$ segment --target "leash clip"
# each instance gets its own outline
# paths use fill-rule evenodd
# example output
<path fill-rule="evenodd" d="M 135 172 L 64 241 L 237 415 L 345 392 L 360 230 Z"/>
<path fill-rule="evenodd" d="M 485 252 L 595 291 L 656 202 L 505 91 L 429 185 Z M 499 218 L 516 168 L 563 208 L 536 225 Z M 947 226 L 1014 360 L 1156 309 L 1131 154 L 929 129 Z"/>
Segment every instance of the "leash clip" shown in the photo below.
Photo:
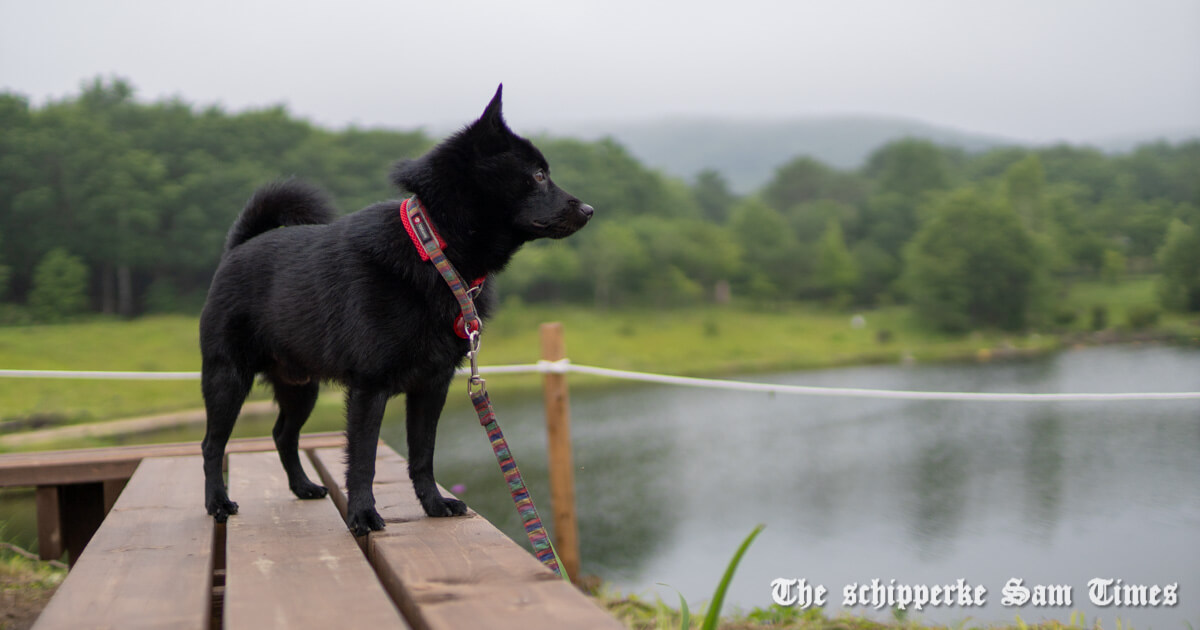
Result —
<path fill-rule="evenodd" d="M 470 346 L 467 356 L 470 362 L 470 375 L 467 386 L 467 392 L 469 396 L 473 398 L 479 394 L 486 393 L 486 381 L 480 375 L 477 358 L 481 343 L 481 337 L 479 329 L 468 331 L 468 342 Z"/>

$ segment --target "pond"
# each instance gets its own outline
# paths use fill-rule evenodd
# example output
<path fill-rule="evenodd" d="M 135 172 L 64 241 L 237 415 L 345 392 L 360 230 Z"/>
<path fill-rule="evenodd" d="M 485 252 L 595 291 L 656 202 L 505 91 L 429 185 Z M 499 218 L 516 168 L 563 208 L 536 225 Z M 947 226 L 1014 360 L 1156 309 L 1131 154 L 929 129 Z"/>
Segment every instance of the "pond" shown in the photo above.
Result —
<path fill-rule="evenodd" d="M 986 589 L 983 606 L 931 605 L 909 617 L 940 623 L 1059 619 L 1079 611 L 1111 628 L 1118 618 L 1138 629 L 1200 627 L 1200 402 L 925 402 L 806 397 L 639 385 L 573 391 L 571 403 L 577 503 L 584 573 L 598 575 L 619 590 L 677 602 L 674 587 L 694 606 L 710 598 L 733 552 L 756 524 L 767 525 L 743 560 L 726 601 L 726 610 L 770 605 L 773 580 L 783 578 L 826 587 L 827 610 L 840 611 L 845 590 L 877 581 L 883 586 L 967 585 Z M 863 367 L 755 376 L 757 382 L 888 389 L 999 392 L 1200 391 L 1200 350 L 1151 346 L 1089 348 L 1021 361 L 968 364 Z M 522 544 L 527 543 L 483 431 L 456 383 L 440 427 L 435 471 L 442 486 L 464 485 L 460 497 Z M 502 377 L 490 381 L 497 414 L 544 517 L 552 525 L 546 468 L 544 419 L 540 398 L 506 394 Z M 1089 598 L 1089 580 L 1110 579 L 1119 586 L 1166 588 L 1175 592 L 1175 606 L 1094 605 Z M 0 519 L 9 521 L 6 536 L 20 540 L 32 527 L 32 497 L 6 496 Z M 1035 595 L 1037 586 L 1069 606 L 1004 606 L 1005 587 L 1016 578 Z M 382 438 L 404 453 L 402 400 L 392 401 Z M 321 406 L 315 424 L 324 429 L 341 413 L 336 405 Z M 239 423 L 239 433 L 269 431 L 270 419 Z M 887 620 L 890 611 L 855 604 L 848 610 Z"/>
<path fill-rule="evenodd" d="M 572 396 L 572 432 L 584 572 L 600 575 L 621 590 L 676 601 L 672 586 L 696 604 L 709 598 L 740 541 L 760 522 L 768 526 L 744 558 L 726 602 L 744 609 L 771 604 L 771 582 L 779 577 L 826 586 L 829 611 L 839 609 L 845 588 L 871 582 L 932 586 L 964 582 L 987 589 L 984 607 L 932 606 L 910 616 L 938 622 L 1067 619 L 1074 609 L 1112 625 L 1116 617 L 1138 628 L 1181 628 L 1200 619 L 1200 401 L 1095 403 L 931 402 L 817 398 L 638 385 L 614 390 L 578 392 Z M 993 392 L 1200 391 L 1200 350 L 1156 347 L 1106 347 L 1071 351 L 1028 361 L 974 364 L 863 367 L 754 377 L 753 381 L 842 387 Z M 457 407 L 444 416 L 435 465 L 442 485 L 465 484 L 464 500 L 520 541 L 523 534 L 483 435 L 469 410 Z M 508 401 L 500 384 L 492 391 L 502 425 L 545 517 L 550 514 L 541 401 Z M 1088 583 L 1095 578 L 1121 580 L 1117 585 L 1178 586 L 1173 607 L 1095 606 L 1089 599 Z M 1004 588 L 1014 577 L 1034 594 L 1035 586 L 1070 586 L 1070 607 L 1002 606 Z M 403 450 L 403 423 L 398 416 L 385 427 L 385 440 Z"/>

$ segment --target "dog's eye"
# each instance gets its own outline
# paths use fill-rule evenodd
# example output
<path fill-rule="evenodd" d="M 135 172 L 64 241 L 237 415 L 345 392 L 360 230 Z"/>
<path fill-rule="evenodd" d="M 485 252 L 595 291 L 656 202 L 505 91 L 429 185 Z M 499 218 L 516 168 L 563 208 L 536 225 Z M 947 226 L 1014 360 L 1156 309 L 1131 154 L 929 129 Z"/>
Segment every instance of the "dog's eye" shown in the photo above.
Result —
<path fill-rule="evenodd" d="M 542 183 L 546 180 L 546 176 L 543 170 L 537 170 L 533 175 L 533 179 L 538 183 Z"/>

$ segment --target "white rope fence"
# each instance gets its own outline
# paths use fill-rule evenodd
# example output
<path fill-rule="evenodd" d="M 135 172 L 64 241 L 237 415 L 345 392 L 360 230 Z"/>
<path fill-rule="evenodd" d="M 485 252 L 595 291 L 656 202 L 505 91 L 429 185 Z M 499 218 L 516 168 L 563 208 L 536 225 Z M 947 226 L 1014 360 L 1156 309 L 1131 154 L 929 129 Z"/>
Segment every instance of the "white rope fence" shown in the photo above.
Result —
<path fill-rule="evenodd" d="M 572 364 L 567 358 L 559 361 L 540 361 L 535 364 L 528 364 L 481 367 L 480 372 L 485 375 L 497 374 L 548 373 L 562 374 L 575 373 L 611 378 L 669 385 L 763 393 L 833 397 L 933 401 L 1046 402 L 1099 402 L 1200 400 L 1200 392 L 1070 393 L 1002 393 L 915 391 L 774 384 L 729 380 L 673 376 Z M 0 369 L 0 378 L 100 379 L 117 380 L 198 380 L 201 372 L 138 372 L 92 371 L 14 370 Z M 462 369 L 457 374 L 466 375 L 469 371 Z"/>

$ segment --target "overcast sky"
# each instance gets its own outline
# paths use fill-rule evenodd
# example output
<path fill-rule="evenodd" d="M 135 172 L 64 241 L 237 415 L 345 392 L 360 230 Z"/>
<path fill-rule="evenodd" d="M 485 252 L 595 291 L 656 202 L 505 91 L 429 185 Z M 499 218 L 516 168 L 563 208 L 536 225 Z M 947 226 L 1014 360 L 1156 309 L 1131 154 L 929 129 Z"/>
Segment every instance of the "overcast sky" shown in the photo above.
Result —
<path fill-rule="evenodd" d="M 294 113 L 321 124 L 444 129 L 476 118 L 499 82 L 505 83 L 505 113 L 515 130 L 528 132 L 571 122 L 653 119 L 678 115 L 782 118 L 818 114 L 877 114 L 899 116 L 1026 141 L 1083 140 L 1178 129 L 1200 129 L 1200 0 L 816 1 L 511 1 L 336 2 L 225 0 L 200 2 L 0 0 L 0 88 L 24 94 L 37 103 L 78 93 L 81 81 L 102 74 L 130 79 L 143 101 L 178 95 L 197 106 L 218 103 L 232 110 L 283 103 Z"/>

